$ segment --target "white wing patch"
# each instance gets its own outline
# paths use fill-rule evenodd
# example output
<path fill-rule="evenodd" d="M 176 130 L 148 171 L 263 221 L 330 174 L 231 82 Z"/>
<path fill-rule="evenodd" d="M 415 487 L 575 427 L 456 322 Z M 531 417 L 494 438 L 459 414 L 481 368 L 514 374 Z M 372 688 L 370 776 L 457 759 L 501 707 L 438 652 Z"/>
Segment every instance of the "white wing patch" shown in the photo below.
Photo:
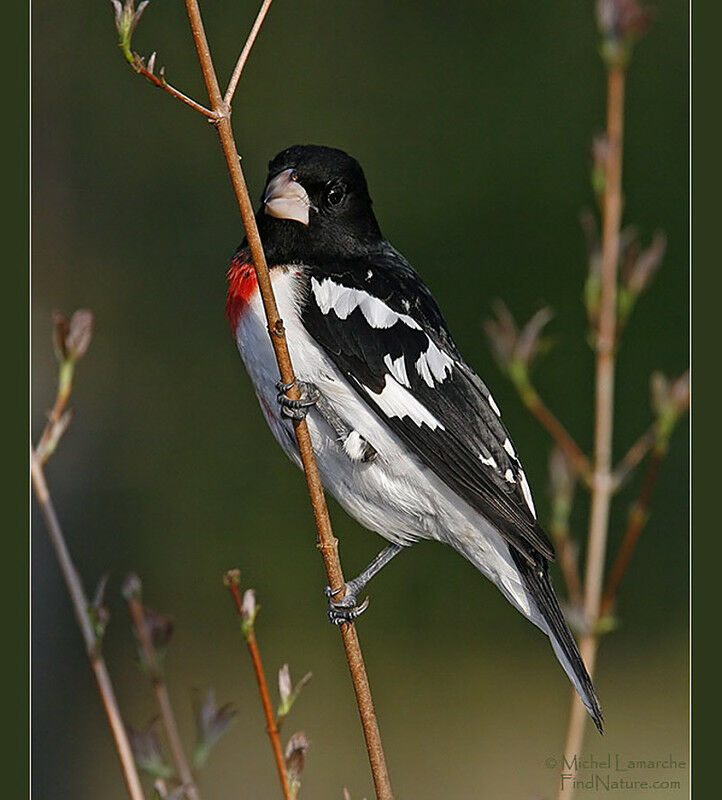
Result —
<path fill-rule="evenodd" d="M 498 465 L 495 459 L 491 455 L 487 458 L 482 455 L 478 455 L 483 465 L 492 467 L 494 469 L 498 469 Z"/>
<path fill-rule="evenodd" d="M 388 329 L 400 321 L 412 330 L 422 330 L 421 326 L 409 315 L 396 312 L 381 300 L 363 290 L 341 285 L 329 278 L 325 278 L 320 281 L 311 277 L 311 288 L 319 308 L 324 315 L 333 310 L 340 319 L 346 319 L 356 308 L 360 309 L 368 324 L 374 329 Z M 441 384 L 451 373 L 455 362 L 427 337 L 427 349 L 420 355 L 415 364 L 416 373 L 433 389 L 435 381 Z M 405 386 L 410 386 L 404 362 L 396 358 L 393 363 L 388 355 L 384 360 L 396 379 Z"/>
<path fill-rule="evenodd" d="M 510 468 L 508 469 L 507 469 L 504 476 L 507 481 L 511 483 L 516 483 L 513 472 Z"/>
<path fill-rule="evenodd" d="M 401 321 L 411 329 L 421 330 L 420 326 L 412 317 L 394 311 L 382 301 L 365 291 L 338 284 L 329 278 L 325 278 L 320 282 L 313 276 L 310 283 L 317 303 L 323 314 L 328 314 L 330 310 L 334 311 L 340 319 L 346 319 L 356 308 L 360 309 L 369 325 L 377 329 L 384 329 L 392 327 L 396 322 Z"/>
<path fill-rule="evenodd" d="M 519 470 L 519 480 L 524 498 L 534 518 L 536 519 L 536 512 L 530 488 L 525 474 L 523 470 Z"/>
<path fill-rule="evenodd" d="M 429 387 L 434 388 L 434 379 L 440 383 L 444 381 L 451 372 L 453 368 L 454 362 L 449 356 L 444 353 L 432 342 L 428 339 L 428 346 L 425 352 L 421 353 L 415 364 L 416 371 Z"/>
<path fill-rule="evenodd" d="M 407 375 L 404 356 L 402 355 L 397 358 L 392 360 L 391 356 L 388 354 L 384 356 L 384 362 L 395 379 L 404 386 L 410 389 L 410 384 Z"/>
<path fill-rule="evenodd" d="M 385 375 L 385 385 L 380 394 L 377 394 L 361 383 L 361 385 L 366 392 L 376 403 L 383 412 L 389 416 L 398 418 L 409 417 L 414 423 L 420 427 L 425 424 L 433 430 L 444 430 L 443 424 L 391 375 Z"/>
<path fill-rule="evenodd" d="M 516 458 L 515 452 L 510 440 L 506 438 L 503 444 L 503 448 L 508 454 L 512 458 Z"/>
<path fill-rule="evenodd" d="M 487 399 L 490 406 L 494 412 L 498 417 L 501 417 L 501 412 L 491 393 L 489 393 Z"/>

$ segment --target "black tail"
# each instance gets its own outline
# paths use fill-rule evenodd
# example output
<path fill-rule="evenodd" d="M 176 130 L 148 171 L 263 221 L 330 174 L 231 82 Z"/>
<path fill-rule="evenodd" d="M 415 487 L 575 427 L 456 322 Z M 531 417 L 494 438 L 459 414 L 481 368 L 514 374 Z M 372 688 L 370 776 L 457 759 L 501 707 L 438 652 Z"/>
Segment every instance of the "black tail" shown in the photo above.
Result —
<path fill-rule="evenodd" d="M 583 662 L 576 643 L 565 620 L 550 581 L 546 561 L 535 566 L 531 565 L 521 557 L 514 557 L 516 564 L 523 576 L 528 589 L 548 627 L 550 639 L 556 654 L 588 711 L 599 733 L 603 733 L 603 714 L 592 681 Z"/>

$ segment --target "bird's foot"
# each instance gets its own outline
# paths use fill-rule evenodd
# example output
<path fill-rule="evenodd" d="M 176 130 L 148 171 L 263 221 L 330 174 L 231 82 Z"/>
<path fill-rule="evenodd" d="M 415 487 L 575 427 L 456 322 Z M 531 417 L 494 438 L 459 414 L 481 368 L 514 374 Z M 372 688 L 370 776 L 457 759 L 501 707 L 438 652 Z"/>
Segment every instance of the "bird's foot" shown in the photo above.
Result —
<path fill-rule="evenodd" d="M 354 581 L 350 581 L 343 586 L 334 590 L 329 586 L 325 587 L 324 594 L 329 598 L 328 611 L 328 616 L 330 621 L 336 625 L 352 622 L 360 616 L 368 607 L 370 601 L 367 596 L 359 605 L 357 594 L 364 587 L 356 585 Z M 338 600 L 333 599 L 345 588 L 345 593 L 343 597 Z"/>
<path fill-rule="evenodd" d="M 316 404 L 320 397 L 320 392 L 314 384 L 295 380 L 289 383 L 278 381 L 276 387 L 278 391 L 277 400 L 281 407 L 282 414 L 295 420 L 301 420 L 305 418 L 310 407 Z M 298 400 L 292 399 L 286 396 L 286 392 L 295 385 L 298 388 L 300 396 Z"/>

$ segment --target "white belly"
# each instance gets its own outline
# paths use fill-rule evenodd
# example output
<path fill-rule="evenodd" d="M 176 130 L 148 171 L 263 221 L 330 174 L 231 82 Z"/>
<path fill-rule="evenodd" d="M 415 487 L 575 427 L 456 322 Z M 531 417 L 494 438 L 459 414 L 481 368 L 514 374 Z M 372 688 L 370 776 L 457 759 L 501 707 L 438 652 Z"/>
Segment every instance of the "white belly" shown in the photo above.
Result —
<path fill-rule="evenodd" d="M 407 448 L 360 398 L 332 362 L 312 339 L 301 324 L 297 310 L 298 272 L 291 267 L 273 269 L 272 280 L 279 311 L 286 328 L 290 354 L 297 379 L 315 384 L 339 415 L 375 449 L 378 455 L 372 462 L 363 462 L 350 458 L 335 433 L 313 407 L 306 418 L 323 484 L 347 511 L 363 525 L 391 542 L 407 545 L 421 539 L 434 539 L 451 544 L 496 584 L 513 604 L 534 621 L 538 613 L 530 601 L 504 540 L 482 517 L 409 452 Z M 236 331 L 238 347 L 269 425 L 279 443 L 297 465 L 301 465 L 291 420 L 281 416 L 276 396 L 279 374 L 259 293 L 255 292 L 240 318 Z"/>

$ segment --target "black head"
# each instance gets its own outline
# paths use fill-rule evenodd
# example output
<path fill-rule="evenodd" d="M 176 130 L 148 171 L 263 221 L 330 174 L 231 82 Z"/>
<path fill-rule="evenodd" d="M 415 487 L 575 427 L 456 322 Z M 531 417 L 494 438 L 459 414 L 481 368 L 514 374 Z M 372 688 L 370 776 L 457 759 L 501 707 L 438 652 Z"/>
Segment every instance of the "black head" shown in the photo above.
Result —
<path fill-rule="evenodd" d="M 381 234 L 372 209 L 372 204 L 363 172 L 357 161 L 341 150 L 315 145 L 294 145 L 278 154 L 269 164 L 268 177 L 257 218 L 263 242 L 271 264 L 312 259 L 317 263 L 342 256 L 350 256 L 366 251 L 380 240 Z"/>

